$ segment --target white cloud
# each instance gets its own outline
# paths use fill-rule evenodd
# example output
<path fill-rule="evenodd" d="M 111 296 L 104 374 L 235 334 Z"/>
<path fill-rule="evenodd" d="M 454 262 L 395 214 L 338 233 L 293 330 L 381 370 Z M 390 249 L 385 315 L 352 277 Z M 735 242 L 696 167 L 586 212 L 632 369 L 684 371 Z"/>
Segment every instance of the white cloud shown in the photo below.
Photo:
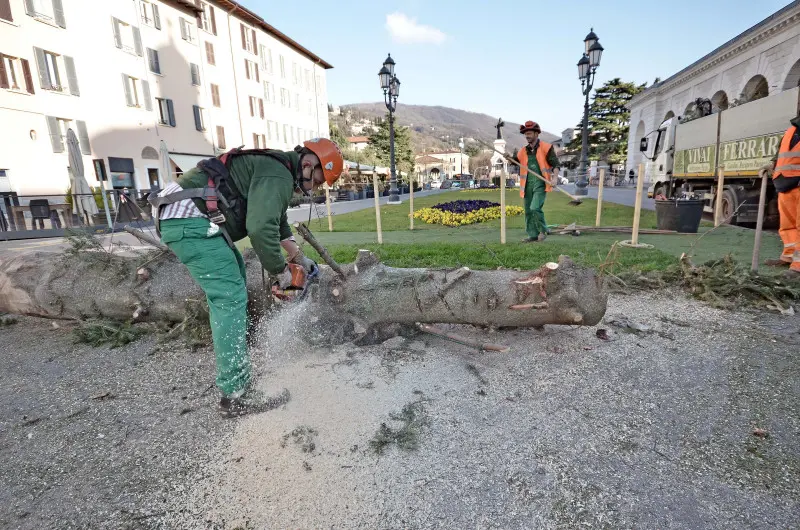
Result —
<path fill-rule="evenodd" d="M 386 16 L 386 26 L 393 40 L 399 43 L 425 43 L 440 44 L 446 40 L 447 36 L 440 30 L 431 26 L 422 25 L 417 23 L 416 19 L 412 19 L 401 13 L 393 13 Z"/>

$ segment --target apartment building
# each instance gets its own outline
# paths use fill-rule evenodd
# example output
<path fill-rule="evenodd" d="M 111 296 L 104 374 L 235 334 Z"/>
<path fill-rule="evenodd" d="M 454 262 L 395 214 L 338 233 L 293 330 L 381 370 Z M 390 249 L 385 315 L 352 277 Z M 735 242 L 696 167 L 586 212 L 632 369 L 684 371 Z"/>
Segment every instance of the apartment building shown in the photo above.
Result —
<path fill-rule="evenodd" d="M 167 180 L 160 155 L 162 140 L 168 148 L 172 176 L 188 170 L 200 160 L 239 146 L 289 149 L 311 137 L 329 135 L 325 71 L 332 66 L 239 4 L 229 0 L 102 0 L 0 0 L 0 131 L 0 192 L 22 195 L 62 194 L 69 184 L 66 133 L 71 127 L 77 134 L 83 155 L 86 177 L 91 186 L 102 181 L 107 188 L 135 188 L 141 190 L 162 187 Z"/>

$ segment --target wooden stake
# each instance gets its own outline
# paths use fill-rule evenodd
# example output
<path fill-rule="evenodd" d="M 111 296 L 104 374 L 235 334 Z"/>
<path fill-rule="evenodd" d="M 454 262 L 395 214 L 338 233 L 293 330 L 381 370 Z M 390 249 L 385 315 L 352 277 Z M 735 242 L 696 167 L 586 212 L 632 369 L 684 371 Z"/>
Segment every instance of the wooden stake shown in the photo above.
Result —
<path fill-rule="evenodd" d="M 719 226 L 723 222 L 722 213 L 722 200 L 724 189 L 724 170 L 720 167 L 718 170 L 718 185 L 715 208 L 714 211 L 715 227 Z"/>
<path fill-rule="evenodd" d="M 379 195 L 377 174 L 373 169 L 373 178 L 374 198 L 376 214 L 376 220 L 378 243 L 382 245 L 382 236 L 381 219 L 379 199 Z"/>
<path fill-rule="evenodd" d="M 760 249 L 765 209 L 765 200 L 767 189 L 768 176 L 766 172 L 762 172 L 762 179 L 759 200 L 757 224 L 756 228 L 751 268 L 752 272 L 757 272 L 759 267 Z"/>
<path fill-rule="evenodd" d="M 605 175 L 605 168 L 601 168 L 599 172 L 598 194 L 597 203 L 596 219 L 595 226 L 599 227 L 601 223 L 601 216 L 603 195 Z"/>
<path fill-rule="evenodd" d="M 634 213 L 631 244 L 634 246 L 638 245 L 638 240 L 640 220 L 642 195 L 645 174 L 644 169 L 644 164 L 640 164 L 637 178 L 637 182 Z"/>
<path fill-rule="evenodd" d="M 333 232 L 333 226 L 331 210 L 330 189 L 329 185 L 325 184 L 326 203 L 327 213 L 329 232 Z"/>
<path fill-rule="evenodd" d="M 414 230 L 414 178 L 409 174 L 410 192 L 409 190 L 410 195 L 409 200 L 410 198 L 410 230 Z"/>
<path fill-rule="evenodd" d="M 500 184 L 500 190 L 501 226 L 500 230 L 501 230 L 500 238 L 501 244 L 506 244 L 506 183 L 505 164 L 503 164 L 503 169 L 501 169 Z"/>

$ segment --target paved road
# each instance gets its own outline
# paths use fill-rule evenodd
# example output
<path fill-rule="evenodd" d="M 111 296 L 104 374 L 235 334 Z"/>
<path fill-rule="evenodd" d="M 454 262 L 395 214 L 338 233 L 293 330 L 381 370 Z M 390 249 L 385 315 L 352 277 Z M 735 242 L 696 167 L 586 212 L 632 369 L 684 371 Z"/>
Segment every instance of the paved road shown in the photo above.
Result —
<path fill-rule="evenodd" d="M 375 207 L 373 198 L 353 201 L 332 202 L 332 215 L 337 215 Z M 304 206 L 290 209 L 288 215 L 289 222 L 307 221 L 309 217 L 309 206 Z M 312 218 L 323 217 L 327 215 L 325 203 L 314 205 L 314 212 L 311 212 Z M 430 190 L 428 191 L 415 193 L 415 197 L 425 197 L 453 190 Z M 408 193 L 400 196 L 402 203 L 407 204 L 409 197 Z M 380 202 L 382 205 L 388 203 L 388 197 L 381 197 Z"/>
<path fill-rule="evenodd" d="M 635 204 L 635 187 L 604 187 L 603 200 L 614 203 L 633 207 Z M 643 191 L 642 208 L 649 210 L 655 210 L 655 204 L 654 199 L 646 198 L 646 190 Z M 593 198 L 597 198 L 598 187 L 594 186 L 588 188 L 588 197 Z M 567 191 L 574 194 L 575 186 L 573 183 L 562 187 Z"/>

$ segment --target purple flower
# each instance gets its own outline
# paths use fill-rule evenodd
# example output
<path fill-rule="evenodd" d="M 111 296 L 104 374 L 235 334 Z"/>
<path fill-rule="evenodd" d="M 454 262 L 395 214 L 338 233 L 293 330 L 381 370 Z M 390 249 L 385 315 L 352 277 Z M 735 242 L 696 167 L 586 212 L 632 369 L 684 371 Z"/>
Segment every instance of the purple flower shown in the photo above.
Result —
<path fill-rule="evenodd" d="M 451 202 L 441 203 L 433 206 L 432 208 L 443 211 L 461 214 L 492 207 L 500 207 L 499 203 L 483 200 L 459 200 Z"/>

